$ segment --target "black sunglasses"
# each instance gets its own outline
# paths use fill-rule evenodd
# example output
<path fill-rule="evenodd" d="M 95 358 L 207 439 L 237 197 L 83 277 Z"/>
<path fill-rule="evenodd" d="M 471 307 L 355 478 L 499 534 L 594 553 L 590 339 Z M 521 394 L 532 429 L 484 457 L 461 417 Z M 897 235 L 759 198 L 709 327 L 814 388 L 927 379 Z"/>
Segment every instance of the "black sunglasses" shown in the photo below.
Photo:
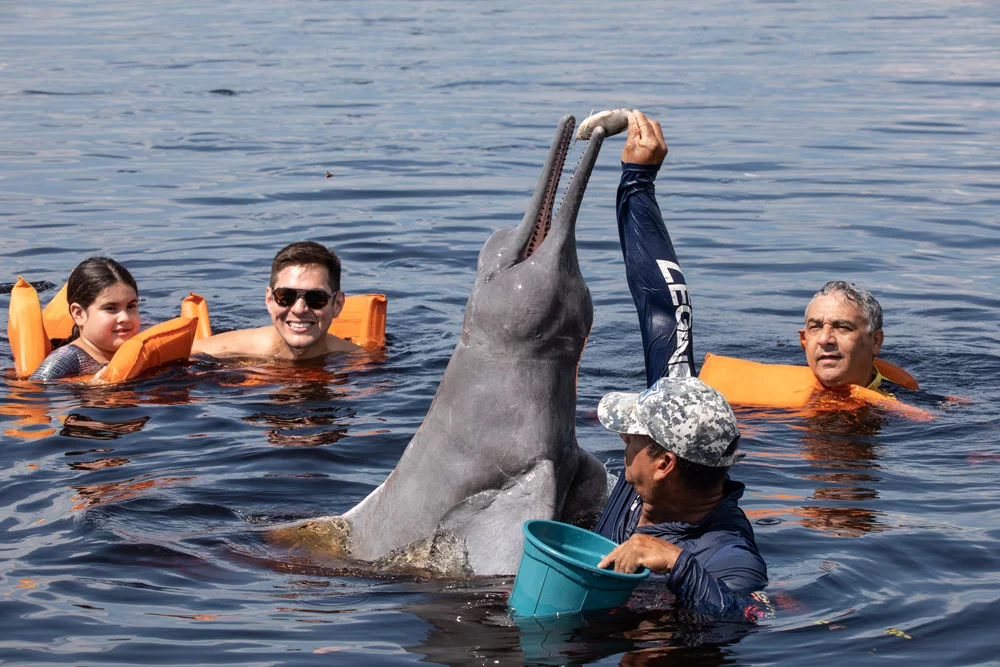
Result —
<path fill-rule="evenodd" d="M 304 298 L 307 306 L 311 309 L 318 310 L 324 308 L 333 296 L 329 293 L 321 289 L 302 290 L 291 288 L 277 287 L 272 290 L 273 301 L 283 308 L 291 307 L 296 303 L 299 298 Z"/>

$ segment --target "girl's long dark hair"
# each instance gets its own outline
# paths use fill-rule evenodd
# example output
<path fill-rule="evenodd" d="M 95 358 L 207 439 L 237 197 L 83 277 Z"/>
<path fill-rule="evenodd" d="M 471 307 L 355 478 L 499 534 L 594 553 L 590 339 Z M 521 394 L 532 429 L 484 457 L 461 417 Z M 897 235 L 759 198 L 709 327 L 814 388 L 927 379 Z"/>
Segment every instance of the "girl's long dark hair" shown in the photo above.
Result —
<path fill-rule="evenodd" d="M 76 303 L 85 308 L 89 308 L 103 290 L 118 283 L 123 283 L 133 288 L 138 296 L 138 289 L 135 280 L 126 268 L 116 260 L 106 257 L 90 257 L 79 264 L 71 273 L 67 285 L 67 302 L 71 304 Z M 71 335 L 65 339 L 53 341 L 53 348 L 67 344 L 79 337 L 79 330 L 75 323 Z"/>

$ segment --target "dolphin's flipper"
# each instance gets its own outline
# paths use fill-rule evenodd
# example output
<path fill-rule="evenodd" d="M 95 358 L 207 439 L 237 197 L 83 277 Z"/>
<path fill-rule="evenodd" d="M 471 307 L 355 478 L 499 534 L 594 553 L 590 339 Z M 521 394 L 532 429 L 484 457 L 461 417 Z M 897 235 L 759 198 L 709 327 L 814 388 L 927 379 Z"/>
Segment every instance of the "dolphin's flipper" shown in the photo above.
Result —
<path fill-rule="evenodd" d="M 456 506 L 443 517 L 438 533 L 464 536 L 469 566 L 478 575 L 507 574 L 517 571 L 521 556 L 523 540 L 521 526 L 523 522 L 532 519 L 551 519 L 556 517 L 557 482 L 553 462 L 544 459 L 524 473 L 510 478 L 502 488 L 485 490 L 470 497 Z"/>
<path fill-rule="evenodd" d="M 590 529 L 595 526 L 608 497 L 608 481 L 606 468 L 595 456 L 581 448 L 577 472 L 567 493 L 560 521 Z"/>

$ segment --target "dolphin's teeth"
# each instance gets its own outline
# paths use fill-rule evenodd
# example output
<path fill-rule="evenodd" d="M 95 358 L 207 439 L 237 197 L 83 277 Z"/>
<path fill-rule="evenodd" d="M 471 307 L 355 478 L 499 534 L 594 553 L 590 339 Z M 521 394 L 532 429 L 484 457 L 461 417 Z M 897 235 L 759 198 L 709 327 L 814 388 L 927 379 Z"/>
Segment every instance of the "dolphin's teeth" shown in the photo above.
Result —
<path fill-rule="evenodd" d="M 584 153 L 581 153 L 580 157 L 579 157 L 573 172 L 574 176 L 579 169 L 584 157 Z M 558 214 L 566 200 L 567 193 L 565 191 L 561 200 L 560 199 L 559 209 L 557 209 L 556 214 Z"/>
<path fill-rule="evenodd" d="M 554 204 L 560 180 L 573 135 L 573 122 L 567 124 L 565 131 L 560 140 L 560 146 L 556 161 L 549 176 L 544 198 L 527 243 L 519 258 L 519 262 L 524 261 L 534 253 L 547 236 L 552 224 Z"/>

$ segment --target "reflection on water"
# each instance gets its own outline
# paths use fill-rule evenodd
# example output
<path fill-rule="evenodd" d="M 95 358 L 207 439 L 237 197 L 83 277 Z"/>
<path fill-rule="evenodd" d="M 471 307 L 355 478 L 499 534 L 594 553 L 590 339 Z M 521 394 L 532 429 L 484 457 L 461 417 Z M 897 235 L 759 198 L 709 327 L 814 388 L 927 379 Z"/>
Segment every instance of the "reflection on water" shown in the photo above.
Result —
<path fill-rule="evenodd" d="M 55 420 L 64 422 L 59 434 L 65 436 L 98 439 L 112 439 L 141 430 L 148 417 L 117 422 L 103 421 L 77 413 L 55 418 L 49 415 L 53 410 L 50 400 L 53 393 L 68 393 L 76 407 L 93 409 L 133 407 L 141 405 L 181 405 L 191 402 L 190 392 L 195 383 L 180 369 L 174 368 L 156 373 L 162 383 L 137 390 L 133 384 L 95 386 L 73 381 L 51 383 L 23 380 L 9 380 L 6 402 L 0 405 L 0 414 L 17 418 L 12 423 L 16 428 L 5 429 L 3 435 L 23 439 L 38 439 L 56 434 L 56 428 L 47 426 Z M 46 428 L 30 428 L 44 425 Z"/>
<path fill-rule="evenodd" d="M 796 446 L 789 453 L 755 452 L 753 456 L 780 461 L 794 462 L 794 474 L 801 480 L 815 484 L 809 494 L 775 493 L 765 497 L 789 503 L 782 509 L 747 508 L 747 516 L 759 526 L 773 526 L 785 520 L 837 537 L 854 537 L 889 529 L 875 505 L 880 497 L 877 483 L 881 482 L 879 456 L 879 433 L 888 422 L 888 414 L 878 407 L 867 406 L 856 410 L 837 409 L 820 412 L 813 411 L 782 416 L 779 411 L 737 410 L 742 418 L 752 422 L 745 431 L 756 436 L 761 432 L 753 422 L 761 419 L 783 421 L 795 436 Z"/>
<path fill-rule="evenodd" d="M 66 464 L 71 468 L 75 470 L 85 470 L 89 471 L 121 466 L 131 462 L 126 458 L 101 458 L 93 461 L 77 462 L 73 462 Z"/>
<path fill-rule="evenodd" d="M 50 426 L 52 419 L 49 414 L 49 406 L 44 395 L 44 387 L 38 383 L 10 379 L 8 383 L 7 399 L 0 406 L 0 414 L 14 417 L 12 428 L 8 428 L 3 431 L 4 436 L 22 439 L 35 439 L 47 437 L 55 433 L 56 429 Z"/>
<path fill-rule="evenodd" d="M 654 601 L 655 595 L 641 595 L 627 607 L 609 611 L 538 618 L 509 616 L 506 611 L 507 586 L 490 588 L 488 580 L 450 587 L 445 593 L 403 607 L 432 627 L 418 644 L 405 647 L 407 651 L 423 656 L 426 661 L 455 666 L 522 663 L 548 665 L 585 664 L 620 655 L 620 664 L 639 665 L 695 664 L 708 666 L 728 664 L 732 646 L 757 629 L 745 623 L 721 622 L 678 609 L 664 610 L 662 601 Z"/>
<path fill-rule="evenodd" d="M 69 392 L 80 407 L 101 409 L 133 407 L 147 405 L 166 406 L 183 405 L 196 401 L 190 394 L 196 385 L 195 378 L 191 377 L 184 366 L 174 365 L 146 373 L 143 378 L 156 378 L 155 382 L 127 382 L 119 384 L 102 385 L 91 385 L 74 381 L 60 381 L 56 383 L 48 383 L 50 387 L 54 385 Z"/>
<path fill-rule="evenodd" d="M 150 475 L 143 476 L 120 481 L 73 486 L 78 495 L 72 498 L 73 504 L 72 510 L 83 510 L 101 505 L 119 503 L 139 496 L 154 489 L 158 489 L 195 480 L 194 476 L 180 477 L 171 476 L 165 477 L 156 477 Z M 97 466 L 96 469 L 114 466 Z M 127 458 L 120 461 L 128 462 Z M 88 470 L 92 468 L 82 468 Z"/>
<path fill-rule="evenodd" d="M 108 440 L 116 439 L 122 436 L 140 431 L 145 423 L 149 420 L 149 416 L 121 421 L 104 421 L 71 412 L 66 418 L 60 431 L 60 435 L 87 439 Z"/>
<path fill-rule="evenodd" d="M 268 442 L 277 446 L 302 447 L 308 447 L 321 446 L 335 443 L 347 435 L 347 428 L 340 428 L 312 434 L 288 435 L 275 430 L 267 431 Z"/>
<path fill-rule="evenodd" d="M 886 420 L 883 412 L 877 408 L 868 407 L 850 411 L 838 411 L 808 417 L 800 432 L 801 450 L 814 472 L 802 475 L 802 479 L 836 486 L 817 486 L 810 499 L 817 501 L 829 501 L 827 505 L 804 504 L 799 515 L 805 527 L 844 537 L 855 537 L 866 533 L 886 529 L 879 522 L 878 514 L 867 501 L 878 500 L 878 474 L 877 437 Z"/>
<path fill-rule="evenodd" d="M 17 273 L 49 295 L 85 256 L 110 254 L 127 266 L 140 284 L 144 321 L 166 321 L 192 289 L 208 298 L 218 332 L 267 324 L 262 297 L 274 252 L 291 241 L 313 239 L 336 248 L 344 263 L 344 290 L 388 294 L 386 353 L 301 366 L 199 361 L 114 387 L 0 382 L 0 583 L 4 629 L 0 660 L 26 664 L 232 664 L 510 663 L 771 664 L 976 663 L 996 661 L 993 620 L 1000 612 L 1000 495 L 997 485 L 1000 362 L 996 147 L 1000 142 L 996 4 L 961 1 L 857 3 L 757 2 L 643 3 L 641 13 L 604 11 L 598 20 L 575 4 L 521 2 L 238 3 L 43 2 L 0 4 L 0 93 L 4 142 L 0 149 L 0 314 Z M 559 116 L 634 105 L 662 121 L 671 152 L 655 186 L 696 303 L 698 349 L 771 363 L 803 363 L 795 337 L 808 296 L 829 279 L 853 280 L 875 292 L 885 309 L 886 355 L 920 380 L 921 392 L 899 392 L 900 406 L 739 415 L 748 457 L 735 468 L 772 583 L 767 594 L 795 599 L 755 628 L 728 628 L 671 611 L 631 608 L 572 627 L 521 628 L 504 616 L 508 580 L 488 582 L 394 578 L 291 556 L 261 539 L 266 526 L 346 512 L 382 482 L 422 421 L 458 336 L 479 252 L 491 232 L 519 221 Z M 642 352 L 614 222 L 621 136 L 605 142 L 577 221 L 578 255 L 596 310 L 578 378 L 578 437 L 585 449 L 621 468 L 620 442 L 588 415 L 605 392 L 642 385 Z M 0 357 L 11 358 L 0 329 Z"/>
<path fill-rule="evenodd" d="M 347 424 L 355 420 L 358 415 L 348 400 L 372 393 L 376 388 L 365 391 L 352 385 L 351 378 L 354 373 L 377 365 L 384 357 L 384 352 L 374 356 L 366 352 L 339 359 L 336 371 L 330 370 L 324 360 L 288 364 L 260 365 L 259 361 L 247 361 L 232 369 L 233 362 L 218 365 L 223 369 L 214 380 L 227 387 L 258 387 L 273 388 L 267 393 L 266 402 L 271 409 L 287 406 L 288 412 L 259 411 L 241 418 L 243 422 L 264 428 L 268 442 L 272 445 L 286 447 L 316 447 L 334 444 L 348 435 Z"/>

